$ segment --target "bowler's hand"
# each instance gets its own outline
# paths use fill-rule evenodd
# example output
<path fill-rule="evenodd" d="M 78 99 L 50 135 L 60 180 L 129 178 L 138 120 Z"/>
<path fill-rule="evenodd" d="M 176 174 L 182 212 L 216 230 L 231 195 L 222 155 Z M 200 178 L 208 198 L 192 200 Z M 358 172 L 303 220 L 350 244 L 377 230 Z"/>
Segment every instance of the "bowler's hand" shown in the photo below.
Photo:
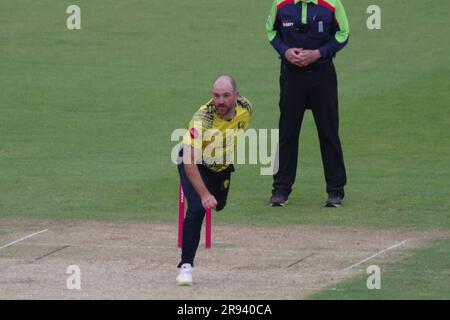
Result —
<path fill-rule="evenodd" d="M 299 64 L 297 64 L 301 67 L 305 67 L 313 63 L 321 57 L 320 51 L 316 49 L 317 50 L 301 50 L 298 55 L 299 57 Z"/>
<path fill-rule="evenodd" d="M 217 202 L 215 198 L 212 194 L 208 193 L 206 195 L 202 196 L 201 197 L 202 204 L 205 209 L 209 209 L 211 208 L 215 209 L 217 205 Z"/>

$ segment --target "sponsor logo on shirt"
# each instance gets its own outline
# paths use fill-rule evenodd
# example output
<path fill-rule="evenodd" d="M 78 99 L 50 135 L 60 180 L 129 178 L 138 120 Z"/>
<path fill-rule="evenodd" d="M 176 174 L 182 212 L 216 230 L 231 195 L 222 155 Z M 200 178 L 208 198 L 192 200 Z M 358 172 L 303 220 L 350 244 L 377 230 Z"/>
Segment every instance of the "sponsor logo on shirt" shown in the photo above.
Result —
<path fill-rule="evenodd" d="M 319 21 L 318 26 L 318 31 L 319 33 L 323 33 L 324 31 L 323 21 Z"/>
<path fill-rule="evenodd" d="M 198 136 L 198 132 L 196 128 L 191 128 L 190 133 L 189 131 L 191 139 L 196 139 Z"/>
<path fill-rule="evenodd" d="M 294 25 L 294 23 L 284 19 L 283 18 L 282 23 L 283 27 L 293 27 Z"/>

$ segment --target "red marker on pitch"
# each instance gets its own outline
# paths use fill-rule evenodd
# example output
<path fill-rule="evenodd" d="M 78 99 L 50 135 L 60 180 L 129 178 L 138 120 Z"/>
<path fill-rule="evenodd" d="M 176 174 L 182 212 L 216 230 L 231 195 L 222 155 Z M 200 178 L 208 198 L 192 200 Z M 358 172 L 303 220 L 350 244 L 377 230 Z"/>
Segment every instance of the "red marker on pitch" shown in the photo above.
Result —
<path fill-rule="evenodd" d="M 181 182 L 180 181 L 179 190 L 179 201 L 178 224 L 178 247 L 182 248 L 182 239 L 183 227 L 185 212 L 185 196 L 183 191 Z M 211 229 L 212 220 L 211 209 L 207 209 L 205 219 L 205 248 L 210 249 L 212 243 L 211 239 L 212 227 Z"/>

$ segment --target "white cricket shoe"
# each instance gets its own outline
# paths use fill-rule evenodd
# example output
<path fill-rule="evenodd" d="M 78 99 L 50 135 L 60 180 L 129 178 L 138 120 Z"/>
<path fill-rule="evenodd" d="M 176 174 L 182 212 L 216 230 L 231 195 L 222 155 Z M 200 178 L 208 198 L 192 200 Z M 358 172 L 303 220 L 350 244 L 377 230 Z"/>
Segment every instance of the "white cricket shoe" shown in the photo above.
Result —
<path fill-rule="evenodd" d="M 181 266 L 180 271 L 180 272 L 176 279 L 178 285 L 183 286 L 189 286 L 193 284 L 192 273 L 193 269 L 190 263 L 185 263 Z"/>

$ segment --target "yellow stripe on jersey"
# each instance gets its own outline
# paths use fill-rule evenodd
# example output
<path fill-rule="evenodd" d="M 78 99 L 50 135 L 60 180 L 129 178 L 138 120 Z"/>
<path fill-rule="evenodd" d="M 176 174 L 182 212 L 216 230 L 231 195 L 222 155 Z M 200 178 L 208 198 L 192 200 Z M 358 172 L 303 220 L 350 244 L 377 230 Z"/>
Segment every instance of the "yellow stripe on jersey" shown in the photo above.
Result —
<path fill-rule="evenodd" d="M 216 113 L 214 104 L 211 100 L 199 108 L 189 123 L 189 128 L 183 140 L 184 144 L 189 145 L 197 149 L 202 149 L 203 164 L 213 171 L 218 172 L 225 170 L 229 165 L 232 159 L 236 142 L 236 134 L 239 129 L 245 130 L 248 126 L 252 110 L 252 106 L 249 100 L 242 96 L 240 96 L 237 101 L 235 117 L 229 121 L 223 119 Z"/>
<path fill-rule="evenodd" d="M 242 96 L 239 96 L 238 100 L 237 98 L 237 105 L 247 110 L 248 111 L 250 116 L 251 116 L 252 112 L 252 106 L 249 100 L 246 98 Z"/>

